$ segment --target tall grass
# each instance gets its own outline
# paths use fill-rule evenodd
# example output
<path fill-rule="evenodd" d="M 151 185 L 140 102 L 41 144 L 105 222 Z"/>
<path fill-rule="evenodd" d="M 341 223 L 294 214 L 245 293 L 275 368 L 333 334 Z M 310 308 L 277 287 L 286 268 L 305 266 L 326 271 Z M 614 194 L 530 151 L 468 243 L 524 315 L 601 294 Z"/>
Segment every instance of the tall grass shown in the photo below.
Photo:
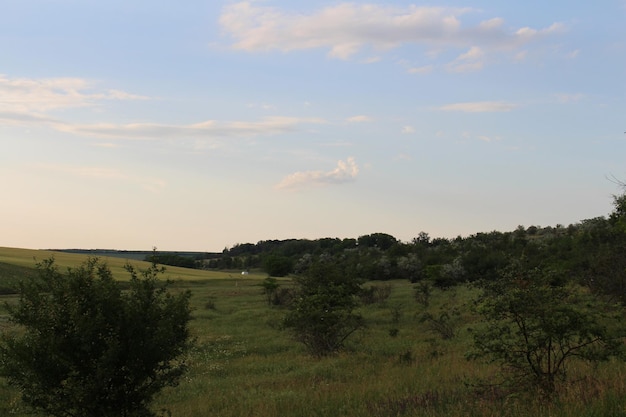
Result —
<path fill-rule="evenodd" d="M 327 417 L 354 416 L 394 417 L 399 416 L 465 417 L 506 416 L 626 416 L 626 366 L 618 360 L 593 369 L 581 363 L 570 368 L 573 382 L 561 388 L 557 401 L 546 402 L 531 394 L 511 394 L 500 387 L 479 385 L 477 381 L 496 381 L 499 370 L 489 364 L 466 361 L 465 354 L 470 349 L 475 319 L 467 307 L 474 295 L 471 289 L 465 288 L 433 292 L 428 309 L 413 299 L 413 285 L 405 281 L 389 281 L 393 291 L 388 299 L 363 307 L 361 311 L 369 326 L 349 340 L 345 350 L 334 356 L 318 359 L 310 357 L 280 326 L 285 310 L 268 306 L 261 287 L 263 274 L 243 276 L 223 274 L 219 276 L 176 280 L 173 291 L 190 289 L 192 293 L 193 320 L 190 324 L 197 343 L 187 357 L 189 371 L 178 387 L 166 389 L 155 402 L 155 410 L 169 409 L 174 417 L 321 416 Z M 461 313 L 454 323 L 455 337 L 445 339 L 419 318 L 427 311 L 437 318 L 438 312 L 457 308 Z M 0 415 L 23 417 L 29 415 L 20 404 L 18 393 L 0 379 Z M 3 296 L 9 303 L 15 296 Z M 7 313 L 0 310 L 0 319 Z"/>

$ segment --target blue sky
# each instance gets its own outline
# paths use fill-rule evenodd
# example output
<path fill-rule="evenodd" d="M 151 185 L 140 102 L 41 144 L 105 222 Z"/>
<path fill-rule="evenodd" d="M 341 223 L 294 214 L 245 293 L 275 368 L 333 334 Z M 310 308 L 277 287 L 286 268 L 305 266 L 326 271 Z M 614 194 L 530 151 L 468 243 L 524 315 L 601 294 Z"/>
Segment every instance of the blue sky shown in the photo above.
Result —
<path fill-rule="evenodd" d="M 626 1 L 451 1 L 441 2 L 237 1 L 3 0 L 0 29 L 0 174 L 3 181 L 0 214 L 1 246 L 32 248 L 106 248 L 217 251 L 237 243 L 290 238 L 353 237 L 381 231 L 408 242 L 422 230 L 434 237 L 456 237 L 494 230 L 509 231 L 520 225 L 554 226 L 608 214 L 617 186 L 607 178 L 625 179 L 626 131 Z"/>

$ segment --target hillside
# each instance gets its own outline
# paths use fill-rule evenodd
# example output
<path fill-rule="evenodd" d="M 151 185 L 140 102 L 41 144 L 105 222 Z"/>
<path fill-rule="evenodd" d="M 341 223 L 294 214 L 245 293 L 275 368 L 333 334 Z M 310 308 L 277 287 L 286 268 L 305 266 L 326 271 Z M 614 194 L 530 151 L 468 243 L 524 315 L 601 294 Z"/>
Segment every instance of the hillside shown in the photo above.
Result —
<path fill-rule="evenodd" d="M 77 267 L 93 254 L 76 253 L 61 251 L 40 250 L 0 247 L 0 288 L 6 282 L 14 282 L 16 276 L 23 273 L 27 275 L 33 273 L 37 262 L 53 257 L 60 268 Z M 233 271 L 211 271 L 195 269 L 172 267 L 167 267 L 165 277 L 173 280 L 196 281 L 215 279 L 227 279 L 233 277 Z M 122 281 L 129 279 L 129 275 L 124 268 L 127 262 L 139 268 L 147 268 L 150 263 L 130 258 L 124 258 L 116 256 L 97 256 L 105 261 L 112 271 L 115 278 Z M 249 278 L 263 278 L 265 274 L 250 274 Z"/>

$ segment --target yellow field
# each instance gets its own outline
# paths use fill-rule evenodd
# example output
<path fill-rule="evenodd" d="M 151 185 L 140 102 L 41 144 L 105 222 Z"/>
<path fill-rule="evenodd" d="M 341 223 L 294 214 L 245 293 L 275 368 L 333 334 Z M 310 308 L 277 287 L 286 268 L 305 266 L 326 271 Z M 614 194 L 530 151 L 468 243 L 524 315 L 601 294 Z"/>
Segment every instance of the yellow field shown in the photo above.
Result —
<path fill-rule="evenodd" d="M 90 256 L 82 254 L 77 254 L 54 251 L 23 249 L 15 248 L 0 247 L 0 262 L 25 267 L 35 267 L 36 263 L 54 256 L 56 264 L 62 269 L 70 267 L 76 267 L 85 261 Z M 164 277 L 173 280 L 196 281 L 203 280 L 233 278 L 238 278 L 240 272 L 209 271 L 168 266 Z M 114 277 L 119 280 L 129 280 L 129 273 L 124 269 L 124 265 L 128 262 L 137 268 L 146 269 L 150 263 L 134 260 L 127 260 L 122 258 L 112 257 L 100 257 L 101 260 L 105 261 L 113 273 Z M 266 277 L 266 274 L 260 273 L 251 273 L 244 278 L 249 279 L 262 279 Z"/>

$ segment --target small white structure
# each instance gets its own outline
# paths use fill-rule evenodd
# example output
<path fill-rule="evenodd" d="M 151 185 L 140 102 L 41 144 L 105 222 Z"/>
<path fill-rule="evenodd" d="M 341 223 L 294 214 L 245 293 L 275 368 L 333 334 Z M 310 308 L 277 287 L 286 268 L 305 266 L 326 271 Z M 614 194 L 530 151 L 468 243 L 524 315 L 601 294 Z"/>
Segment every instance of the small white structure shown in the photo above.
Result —
<path fill-rule="evenodd" d="M 243 271 L 242 270 L 241 275 L 247 275 L 250 273 L 247 271 Z"/>

